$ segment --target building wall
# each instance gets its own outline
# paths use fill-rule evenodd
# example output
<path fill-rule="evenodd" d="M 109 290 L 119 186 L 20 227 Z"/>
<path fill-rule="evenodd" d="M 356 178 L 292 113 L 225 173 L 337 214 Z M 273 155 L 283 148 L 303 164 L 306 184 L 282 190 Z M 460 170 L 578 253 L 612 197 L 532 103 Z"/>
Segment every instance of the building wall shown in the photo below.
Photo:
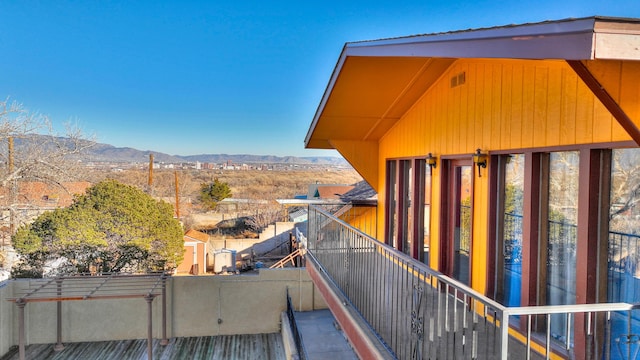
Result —
<path fill-rule="evenodd" d="M 206 336 L 237 334 L 271 333 L 280 331 L 280 313 L 286 309 L 286 292 L 288 288 L 296 309 L 306 311 L 326 308 L 324 301 L 313 285 L 305 269 L 264 269 L 258 275 L 173 277 L 168 283 L 167 296 L 167 337 Z M 63 342 L 74 342 L 137 339 L 147 338 L 147 303 L 143 298 L 62 302 L 62 332 Z M 27 303 L 25 309 L 26 344 L 56 343 L 56 302 Z M 18 309 L 14 303 L 4 299 L 14 297 L 14 290 L 29 288 L 30 280 L 11 281 L 0 288 L 0 354 L 6 353 L 12 345 L 18 345 Z M 158 296 L 152 303 L 154 338 L 162 338 L 161 318 L 161 300 Z"/>
<path fill-rule="evenodd" d="M 8 281 L 0 282 L 0 356 L 8 351 L 11 346 L 15 344 L 14 339 L 18 339 L 14 335 L 13 329 L 18 327 L 14 323 L 14 319 L 13 312 L 16 306 L 12 303 L 5 300 L 6 297 L 12 296 L 13 292 L 12 282 Z"/>
<path fill-rule="evenodd" d="M 184 258 L 182 262 L 176 269 L 176 274 L 189 274 L 191 268 L 194 263 L 194 260 L 196 249 L 195 243 L 185 243 L 184 248 Z"/>
<path fill-rule="evenodd" d="M 456 61 L 443 75 L 379 141 L 378 176 L 379 209 L 385 209 L 385 163 L 388 159 L 408 157 L 424 157 L 431 152 L 439 158 L 461 156 L 468 158 L 478 148 L 485 152 L 490 151 L 625 141 L 631 140 L 628 135 L 565 61 L 544 61 L 467 59 Z M 598 71 L 597 77 L 604 80 L 608 87 L 617 91 L 613 96 L 620 99 L 629 114 L 640 120 L 640 90 L 640 67 L 636 64 L 629 66 L 611 63 L 597 62 L 588 65 Z M 472 263 L 474 273 L 485 273 L 487 264 L 488 176 L 474 178 L 474 203 Z M 438 218 L 440 206 L 440 167 L 436 167 L 432 177 L 431 256 L 430 263 L 437 269 L 439 248 L 438 241 L 440 232 Z M 484 276 L 474 276 L 472 286 L 483 293 L 486 285 Z M 378 211 L 378 235 L 384 234 L 385 211 Z M 453 87 L 450 79 L 464 73 L 464 84 Z M 629 73 L 636 83 L 629 83 L 625 78 Z"/>
<path fill-rule="evenodd" d="M 350 211 L 345 214 L 341 216 L 341 219 L 348 223 L 359 230 L 372 237 L 376 238 L 377 234 L 377 212 L 376 207 L 358 207 L 356 211 Z"/>

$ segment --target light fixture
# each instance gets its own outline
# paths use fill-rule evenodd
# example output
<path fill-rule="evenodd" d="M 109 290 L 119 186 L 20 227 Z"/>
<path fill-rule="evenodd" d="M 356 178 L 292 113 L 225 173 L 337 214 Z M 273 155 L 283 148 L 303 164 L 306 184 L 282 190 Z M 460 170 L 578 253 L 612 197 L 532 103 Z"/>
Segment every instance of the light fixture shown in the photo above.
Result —
<path fill-rule="evenodd" d="M 480 149 L 478 148 L 474 154 L 472 155 L 473 163 L 477 166 L 478 170 L 478 176 L 481 177 L 481 168 L 486 168 L 487 164 L 487 155 L 482 153 Z"/>
<path fill-rule="evenodd" d="M 432 169 L 437 167 L 437 157 L 435 157 L 431 154 L 433 153 L 429 153 L 426 158 L 425 160 L 427 165 Z"/>

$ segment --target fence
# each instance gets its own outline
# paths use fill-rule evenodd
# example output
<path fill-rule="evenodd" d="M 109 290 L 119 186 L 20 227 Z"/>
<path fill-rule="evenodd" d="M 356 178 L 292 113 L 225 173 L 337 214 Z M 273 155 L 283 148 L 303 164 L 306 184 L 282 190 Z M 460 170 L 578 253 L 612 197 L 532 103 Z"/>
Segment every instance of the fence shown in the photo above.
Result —
<path fill-rule="evenodd" d="M 623 334 L 616 338 L 612 337 L 612 315 L 616 313 L 631 314 L 634 305 L 623 303 L 518 307 L 506 307 L 392 248 L 370 237 L 319 208 L 310 207 L 307 239 L 308 247 L 307 261 L 313 261 L 326 274 L 396 356 L 401 359 L 441 358 L 450 359 L 501 359 L 514 358 L 525 359 L 550 358 L 552 353 L 562 357 L 580 357 L 596 359 L 609 359 L 617 347 L 620 353 L 631 355 L 632 334 Z M 557 314 L 567 318 L 567 335 L 562 342 L 552 337 L 551 318 Z M 585 348 L 575 349 L 571 340 L 573 336 L 571 325 L 578 318 L 584 321 L 584 334 L 580 334 L 585 343 Z"/>

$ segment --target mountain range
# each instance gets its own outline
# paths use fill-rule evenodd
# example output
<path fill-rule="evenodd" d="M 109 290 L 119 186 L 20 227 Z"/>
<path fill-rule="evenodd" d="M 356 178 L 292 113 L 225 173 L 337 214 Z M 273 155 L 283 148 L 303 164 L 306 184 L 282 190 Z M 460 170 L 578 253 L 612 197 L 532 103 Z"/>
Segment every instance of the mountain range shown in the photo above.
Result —
<path fill-rule="evenodd" d="M 141 163 L 149 161 L 149 154 L 153 154 L 155 162 L 173 163 L 190 162 L 213 163 L 223 163 L 230 160 L 235 164 L 272 164 L 276 163 L 283 164 L 309 164 L 339 166 L 345 166 L 349 164 L 342 157 L 328 156 L 324 157 L 320 156 L 304 157 L 286 156 L 239 154 L 206 154 L 182 156 L 180 155 L 171 155 L 150 150 L 139 150 L 128 147 L 116 147 L 107 144 L 97 143 L 88 149 L 87 154 L 88 160 L 99 162 L 116 162 Z"/>

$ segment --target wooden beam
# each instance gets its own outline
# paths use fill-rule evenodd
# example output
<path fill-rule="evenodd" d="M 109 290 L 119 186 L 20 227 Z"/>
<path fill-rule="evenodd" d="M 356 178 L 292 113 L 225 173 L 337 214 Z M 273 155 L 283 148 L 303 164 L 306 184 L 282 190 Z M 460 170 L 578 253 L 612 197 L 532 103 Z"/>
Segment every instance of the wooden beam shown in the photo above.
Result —
<path fill-rule="evenodd" d="M 636 144 L 640 147 L 640 130 L 628 115 L 624 111 L 616 101 L 606 90 L 592 74 L 582 61 L 574 60 L 566 60 L 569 65 L 583 81 L 592 92 L 596 96 L 612 115 L 631 137 Z"/>

